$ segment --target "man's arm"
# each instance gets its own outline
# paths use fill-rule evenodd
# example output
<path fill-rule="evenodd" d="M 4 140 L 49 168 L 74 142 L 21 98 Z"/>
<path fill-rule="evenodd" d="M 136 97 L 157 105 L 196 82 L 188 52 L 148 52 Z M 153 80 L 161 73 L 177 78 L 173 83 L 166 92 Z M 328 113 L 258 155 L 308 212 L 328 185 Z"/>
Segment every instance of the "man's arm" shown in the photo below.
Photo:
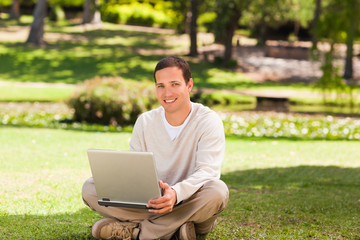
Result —
<path fill-rule="evenodd" d="M 199 129 L 201 136 L 195 147 L 196 148 L 195 161 L 195 167 L 192 174 L 182 181 L 175 184 L 171 187 L 177 192 L 177 203 L 187 199 L 192 195 L 207 181 L 215 179 L 219 179 L 221 171 L 221 166 L 225 151 L 225 140 L 224 131 L 221 119 L 215 114 L 203 121 Z"/>

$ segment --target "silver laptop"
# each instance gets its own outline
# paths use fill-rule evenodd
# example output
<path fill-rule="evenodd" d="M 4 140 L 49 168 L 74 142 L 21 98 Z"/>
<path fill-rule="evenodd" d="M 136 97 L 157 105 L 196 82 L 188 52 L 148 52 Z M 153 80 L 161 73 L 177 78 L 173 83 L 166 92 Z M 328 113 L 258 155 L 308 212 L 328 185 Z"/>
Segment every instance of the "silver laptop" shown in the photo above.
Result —
<path fill-rule="evenodd" d="M 134 152 L 110 150 L 90 149 L 87 152 L 98 198 L 99 205 L 106 206 L 132 207 L 135 208 L 145 208 L 149 200 L 157 198 L 161 196 L 161 190 L 159 186 L 159 182 L 157 176 L 153 154 L 148 152 Z"/>

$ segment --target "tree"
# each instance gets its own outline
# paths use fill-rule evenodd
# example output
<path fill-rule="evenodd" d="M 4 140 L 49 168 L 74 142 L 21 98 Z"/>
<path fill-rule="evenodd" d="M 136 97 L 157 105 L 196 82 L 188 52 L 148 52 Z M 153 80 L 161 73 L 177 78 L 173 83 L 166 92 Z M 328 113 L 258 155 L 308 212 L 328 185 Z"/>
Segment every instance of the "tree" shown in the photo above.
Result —
<path fill-rule="evenodd" d="M 348 0 L 350 1 L 346 1 L 348 13 L 348 18 L 349 22 L 346 33 L 346 44 L 347 48 L 346 53 L 345 64 L 343 78 L 348 82 L 350 82 L 353 78 L 353 48 L 354 40 L 357 28 L 358 28 L 359 22 L 358 14 L 360 10 L 359 5 L 360 4 L 359 0 Z"/>
<path fill-rule="evenodd" d="M 44 41 L 43 37 L 44 33 L 44 19 L 46 15 L 46 12 L 47 4 L 46 0 L 37 0 L 33 16 L 34 16 L 34 19 L 31 25 L 31 28 L 28 39 L 27 39 L 26 43 L 31 43 L 39 46 L 44 45 Z"/>
<path fill-rule="evenodd" d="M 358 0 L 349 0 L 345 1 L 339 0 L 327 0 L 324 4 L 320 18 L 319 22 L 319 26 L 317 30 L 317 34 L 321 37 L 329 40 L 335 43 L 346 43 L 347 48 L 346 52 L 345 65 L 344 70 L 343 77 L 349 83 L 353 77 L 353 49 L 354 39 L 358 31 L 359 24 L 360 20 L 358 16 L 360 1 Z"/>
<path fill-rule="evenodd" d="M 217 2 L 216 11 L 217 15 L 215 31 L 216 40 L 221 42 L 225 47 L 225 50 L 223 60 L 223 66 L 228 66 L 232 56 L 232 50 L 233 48 L 232 41 L 235 31 L 239 25 L 239 21 L 243 11 L 249 5 L 249 0 L 220 0 Z"/>
<path fill-rule="evenodd" d="M 98 0 L 85 0 L 84 2 L 83 19 L 82 24 L 89 24 L 87 23 L 100 24 L 101 22 L 101 15 L 99 9 L 100 1 Z"/>
<path fill-rule="evenodd" d="M 277 29 L 281 26 L 292 24 L 294 27 L 292 33 L 295 39 L 297 38 L 301 27 L 307 27 L 313 18 L 313 12 L 314 4 L 312 1 L 292 0 L 253 0 L 249 6 L 244 12 L 241 23 L 248 26 L 252 32 L 252 34 L 258 38 L 258 45 L 265 45 L 266 41 L 269 37 L 269 29 Z M 284 37 L 290 37 L 285 35 Z"/>
<path fill-rule="evenodd" d="M 280 4 L 279 0 L 254 0 L 249 7 L 243 14 L 243 20 L 246 25 L 251 29 L 252 33 L 256 36 L 258 41 L 257 44 L 260 45 L 265 45 L 267 38 L 267 32 L 269 27 L 275 28 L 284 21 L 284 14 L 285 10 L 283 10 L 285 6 L 284 1 Z"/>
<path fill-rule="evenodd" d="M 314 12 L 314 16 L 313 20 L 311 24 L 312 30 L 312 50 L 316 50 L 317 48 L 318 37 L 317 34 L 317 29 L 316 31 L 318 24 L 321 13 L 321 6 L 322 0 L 314 0 L 316 1 L 315 6 Z"/>
<path fill-rule="evenodd" d="M 10 19 L 14 19 L 18 20 L 20 16 L 20 0 L 12 0 L 12 3 L 10 13 Z"/>
<path fill-rule="evenodd" d="M 198 0 L 191 0 L 191 12 L 190 31 L 190 51 L 189 55 L 192 56 L 196 56 L 198 55 L 197 44 L 197 27 L 198 9 Z"/>

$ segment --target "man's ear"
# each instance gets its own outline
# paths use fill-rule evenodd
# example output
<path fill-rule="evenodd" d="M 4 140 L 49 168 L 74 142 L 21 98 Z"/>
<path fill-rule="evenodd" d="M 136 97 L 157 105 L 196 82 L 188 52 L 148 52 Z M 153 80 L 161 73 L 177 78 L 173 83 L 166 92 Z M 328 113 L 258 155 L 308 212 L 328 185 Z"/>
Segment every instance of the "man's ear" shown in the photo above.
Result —
<path fill-rule="evenodd" d="M 193 85 L 193 80 L 194 79 L 190 78 L 187 85 L 189 86 L 187 86 L 188 88 L 188 92 L 190 93 L 192 89 Z"/>

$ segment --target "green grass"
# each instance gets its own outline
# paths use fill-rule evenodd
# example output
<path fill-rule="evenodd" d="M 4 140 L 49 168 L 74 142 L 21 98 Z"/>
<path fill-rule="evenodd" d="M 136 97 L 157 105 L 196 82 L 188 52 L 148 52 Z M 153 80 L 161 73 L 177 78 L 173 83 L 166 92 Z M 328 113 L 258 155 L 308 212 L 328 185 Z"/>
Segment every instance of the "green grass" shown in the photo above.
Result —
<path fill-rule="evenodd" d="M 11 85 L 6 86 L 0 86 L 0 101 L 7 102 L 49 102 L 56 102 L 65 101 L 69 99 L 72 95 L 76 87 L 71 85 L 58 87 L 59 86 L 49 86 L 43 87 L 45 86 L 37 87 L 25 86 Z"/>
<path fill-rule="evenodd" d="M 254 139 L 227 137 L 227 148 L 222 177 L 230 189 L 230 200 L 228 206 L 219 219 L 218 227 L 206 239 L 360 239 L 358 220 L 360 216 L 360 205 L 357 201 L 360 197 L 360 161 L 359 142 L 351 141 L 305 141 Z M 0 239 L 91 239 L 89 226 L 101 216 L 84 207 L 81 198 L 81 187 L 83 182 L 90 174 L 86 153 L 86 148 L 102 148 L 127 149 L 131 133 L 86 132 L 80 131 L 0 127 L 0 182 Z"/>
<path fill-rule="evenodd" d="M 59 38 L 47 41 L 48 46 L 44 48 L 25 46 L 23 42 L 16 41 L 10 42 L 0 42 L 0 81 L 41 82 L 53 83 L 57 82 L 68 83 L 77 83 L 99 75 L 121 76 L 125 79 L 139 81 L 152 79 L 152 73 L 157 61 L 166 55 L 150 52 L 154 50 L 171 50 L 188 49 L 187 42 L 178 40 L 176 35 L 168 33 L 142 32 L 119 25 L 107 24 L 101 29 L 85 30 L 78 26 L 67 24 L 53 24 L 47 23 L 46 33 L 57 34 Z M 308 87 L 300 84 L 291 84 L 273 83 L 259 84 L 241 74 L 230 70 L 220 69 L 218 65 L 185 57 L 189 60 L 197 87 L 206 87 L 220 89 L 232 89 L 282 87 Z M 4 21 L 5 25 L 14 26 L 14 22 Z M 141 53 L 138 49 L 148 51 L 148 53 Z M 25 21 L 22 25 L 30 24 Z"/>
<path fill-rule="evenodd" d="M 179 50 L 187 51 L 188 43 L 174 34 L 161 32 L 145 32 L 126 26 L 105 23 L 103 29 L 93 29 L 85 30 L 81 27 L 68 22 L 56 23 L 46 22 L 46 33 L 51 36 L 45 48 L 39 48 L 31 46 L 26 46 L 22 41 L 0 42 L 0 81 L 13 82 L 69 83 L 73 84 L 99 76 L 119 76 L 127 80 L 143 81 L 152 79 L 153 70 L 158 60 Z M 188 60 L 191 67 L 196 88 L 212 88 L 220 91 L 225 89 L 232 90 L 241 90 L 248 89 L 284 91 L 288 90 L 300 92 L 313 92 L 314 88 L 312 84 L 269 82 L 258 83 L 233 70 L 220 68 L 219 64 L 200 61 L 196 59 L 182 56 Z M 58 101 L 70 96 L 73 90 L 69 88 L 55 88 L 50 87 L 39 89 L 35 88 L 14 86 L 10 87 L 0 87 L 0 101 Z M 23 15 L 19 22 L 7 20 L 1 21 L 2 35 L 15 30 L 7 30 L 6 27 L 25 26 L 30 25 L 32 16 Z M 290 100 L 297 105 L 295 109 L 302 111 L 303 105 L 322 105 L 322 98 L 298 98 L 294 96 Z M 253 103 L 255 98 L 241 96 L 241 102 Z M 231 104 L 228 108 L 235 110 L 239 109 L 239 104 Z M 236 102 L 240 97 L 232 97 Z M 351 113 L 351 109 L 346 108 L 346 112 Z M 355 88 L 354 93 L 358 94 L 359 90 Z M 326 111 L 333 112 L 328 107 Z M 359 100 L 355 104 L 359 105 Z M 160 53 L 156 52 L 160 49 Z"/>

